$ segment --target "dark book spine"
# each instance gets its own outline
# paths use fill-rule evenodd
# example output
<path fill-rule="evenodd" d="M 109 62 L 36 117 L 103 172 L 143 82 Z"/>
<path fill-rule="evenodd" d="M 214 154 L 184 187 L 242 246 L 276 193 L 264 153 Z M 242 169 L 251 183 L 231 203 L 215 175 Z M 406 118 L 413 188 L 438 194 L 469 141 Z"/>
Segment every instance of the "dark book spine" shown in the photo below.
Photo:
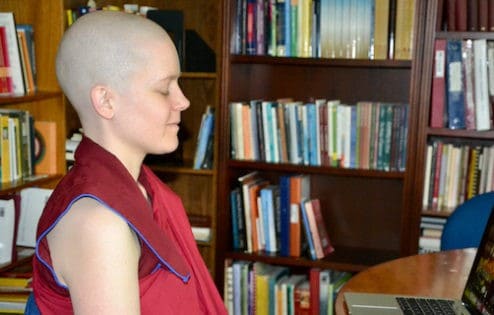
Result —
<path fill-rule="evenodd" d="M 388 31 L 389 29 L 388 38 L 388 59 L 394 59 L 395 40 L 396 18 L 396 4 L 397 0 L 390 0 L 389 7 L 389 18 Z"/>

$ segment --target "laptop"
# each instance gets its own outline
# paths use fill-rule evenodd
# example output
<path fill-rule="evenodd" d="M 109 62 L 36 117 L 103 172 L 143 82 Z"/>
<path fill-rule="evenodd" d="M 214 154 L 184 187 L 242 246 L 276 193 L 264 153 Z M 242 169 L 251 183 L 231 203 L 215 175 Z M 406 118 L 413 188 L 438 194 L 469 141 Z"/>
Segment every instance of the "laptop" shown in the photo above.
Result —
<path fill-rule="evenodd" d="M 360 293 L 350 292 L 344 293 L 345 300 L 350 314 L 355 315 L 383 315 L 408 314 L 494 314 L 494 212 L 492 210 L 479 246 L 462 295 L 461 300 L 449 300 L 426 297 L 422 297 L 386 294 Z M 425 303 L 438 305 L 432 307 L 430 312 L 414 311 L 417 307 L 416 305 L 409 306 L 409 302 L 413 304 L 421 304 Z"/>

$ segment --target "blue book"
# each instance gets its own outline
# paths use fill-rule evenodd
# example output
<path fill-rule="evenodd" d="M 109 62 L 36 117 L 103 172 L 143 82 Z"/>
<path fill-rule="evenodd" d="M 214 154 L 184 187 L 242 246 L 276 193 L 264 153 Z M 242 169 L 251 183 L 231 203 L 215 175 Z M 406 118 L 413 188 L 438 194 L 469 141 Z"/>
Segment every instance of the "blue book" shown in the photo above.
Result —
<path fill-rule="evenodd" d="M 303 227 L 304 232 L 305 230 L 305 235 L 309 248 L 310 258 L 313 260 L 317 260 L 317 257 L 314 244 L 314 241 L 312 237 L 309 220 L 308 219 L 305 203 L 308 200 L 303 200 L 300 204 L 302 217 Z"/>
<path fill-rule="evenodd" d="M 271 253 L 277 252 L 276 234 L 275 213 L 275 190 L 279 188 L 275 185 L 270 185 L 260 190 L 260 194 L 262 209 L 262 214 L 263 224 L 262 228 L 264 233 L 265 239 L 265 251 Z"/>
<path fill-rule="evenodd" d="M 465 122 L 465 115 L 464 92 L 462 66 L 462 41 L 460 40 L 452 39 L 447 41 L 446 55 L 447 75 L 447 90 L 446 97 L 447 95 L 448 128 L 453 129 L 463 129 L 466 127 Z"/>
<path fill-rule="evenodd" d="M 309 165 L 315 166 L 320 165 L 319 160 L 319 156 L 320 154 L 318 137 L 319 131 L 319 125 L 317 122 L 317 112 L 316 114 L 317 109 L 315 103 L 310 103 L 305 105 L 307 108 L 307 113 L 308 149 L 308 159 Z"/>
<path fill-rule="evenodd" d="M 290 175 L 284 175 L 280 177 L 279 183 L 280 191 L 280 252 L 281 256 L 289 256 L 290 252 Z"/>
<path fill-rule="evenodd" d="M 351 106 L 351 113 L 350 124 L 351 122 L 350 131 L 350 168 L 357 168 L 358 162 L 358 130 L 357 125 L 358 127 L 357 116 L 357 106 Z"/>
<path fill-rule="evenodd" d="M 207 109 L 200 127 L 196 152 L 194 159 L 194 163 L 193 168 L 196 169 L 200 169 L 205 156 L 208 140 L 212 136 L 214 125 L 214 113 L 212 108 L 208 107 Z"/>

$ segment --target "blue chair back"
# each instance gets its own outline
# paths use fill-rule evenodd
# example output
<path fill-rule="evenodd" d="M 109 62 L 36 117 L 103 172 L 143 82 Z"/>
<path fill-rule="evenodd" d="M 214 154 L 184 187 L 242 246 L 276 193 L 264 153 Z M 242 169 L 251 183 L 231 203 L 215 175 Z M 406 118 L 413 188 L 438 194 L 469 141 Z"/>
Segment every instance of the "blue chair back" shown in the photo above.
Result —
<path fill-rule="evenodd" d="M 448 218 L 444 227 L 441 239 L 441 250 L 449 250 L 473 247 L 477 247 L 480 245 L 481 239 L 494 204 L 494 192 L 490 192 L 475 196 L 457 207 Z"/>
<path fill-rule="evenodd" d="M 24 314 L 27 315 L 40 315 L 40 312 L 35 301 L 34 295 L 35 294 L 31 293 L 30 294 L 27 301 L 25 310 Z"/>

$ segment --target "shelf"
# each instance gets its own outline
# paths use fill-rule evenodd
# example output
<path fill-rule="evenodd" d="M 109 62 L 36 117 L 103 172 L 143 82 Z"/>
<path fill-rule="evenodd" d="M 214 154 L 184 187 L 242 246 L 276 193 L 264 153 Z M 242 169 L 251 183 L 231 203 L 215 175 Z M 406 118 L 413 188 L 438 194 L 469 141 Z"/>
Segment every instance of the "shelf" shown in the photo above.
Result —
<path fill-rule="evenodd" d="M 182 79 L 206 79 L 213 80 L 217 78 L 217 74 L 216 73 L 202 72 L 183 72 L 180 77 Z"/>
<path fill-rule="evenodd" d="M 494 38 L 494 33 L 492 32 L 448 32 L 442 31 L 436 33 L 436 38 L 441 39 L 480 39 L 493 40 Z"/>
<path fill-rule="evenodd" d="M 378 60 L 356 59 L 337 59 L 315 58 L 276 57 L 263 56 L 231 55 L 231 63 L 244 64 L 258 64 L 281 65 L 308 66 L 317 66 L 326 67 L 330 66 L 347 67 L 370 68 L 411 68 L 411 60 Z"/>
<path fill-rule="evenodd" d="M 482 131 L 460 129 L 462 130 L 456 130 L 445 128 L 433 128 L 427 127 L 426 131 L 429 136 L 438 136 L 443 137 L 460 138 L 477 139 L 494 140 L 494 130 Z"/>
<path fill-rule="evenodd" d="M 356 272 L 362 271 L 369 267 L 389 260 L 399 258 L 399 253 L 391 251 L 375 250 L 364 248 L 337 247 L 334 252 L 329 255 L 325 258 L 320 260 L 312 260 L 303 257 L 299 258 L 287 257 L 283 257 L 269 254 L 234 252 L 225 253 L 227 258 L 238 260 L 261 261 L 270 264 L 284 265 L 292 267 L 301 267 L 308 268 L 315 267 Z"/>
<path fill-rule="evenodd" d="M 363 169 L 354 169 L 344 168 L 328 167 L 301 165 L 278 163 L 267 163 L 255 161 L 248 161 L 230 160 L 228 164 L 229 167 L 240 169 L 248 169 L 264 171 L 273 171 L 287 173 L 294 173 L 301 172 L 310 174 L 352 177 L 384 178 L 395 179 L 402 179 L 404 176 L 404 172 L 394 171 L 369 170 Z"/>
<path fill-rule="evenodd" d="M 0 105 L 5 105 L 10 104 L 30 102 L 44 100 L 57 97 L 61 97 L 62 96 L 62 92 L 58 91 L 40 91 L 33 94 L 21 95 L 4 95 L 0 96 Z"/>
<path fill-rule="evenodd" d="M 22 268 L 30 269 L 31 265 L 31 262 L 34 255 L 34 248 L 22 247 L 16 247 L 17 255 L 17 259 L 14 261 L 10 263 L 6 264 L 0 264 L 0 273 L 23 267 Z"/>
<path fill-rule="evenodd" d="M 423 210 L 421 214 L 423 215 L 421 216 L 429 216 L 434 217 L 447 218 L 449 217 L 451 213 L 450 212 L 440 211 L 427 210 Z"/>
<path fill-rule="evenodd" d="M 14 193 L 22 189 L 29 187 L 47 185 L 58 182 L 62 178 L 62 174 L 56 174 L 54 175 L 35 175 L 30 178 L 25 178 L 12 182 L 0 183 L 0 194 L 3 195 Z"/>
<path fill-rule="evenodd" d="M 180 174 L 189 175 L 208 176 L 212 176 L 214 175 L 214 171 L 210 169 L 194 169 L 190 167 L 183 166 L 179 166 L 163 165 L 162 165 L 153 164 L 148 166 L 154 171 L 157 172 L 165 173 Z"/>

